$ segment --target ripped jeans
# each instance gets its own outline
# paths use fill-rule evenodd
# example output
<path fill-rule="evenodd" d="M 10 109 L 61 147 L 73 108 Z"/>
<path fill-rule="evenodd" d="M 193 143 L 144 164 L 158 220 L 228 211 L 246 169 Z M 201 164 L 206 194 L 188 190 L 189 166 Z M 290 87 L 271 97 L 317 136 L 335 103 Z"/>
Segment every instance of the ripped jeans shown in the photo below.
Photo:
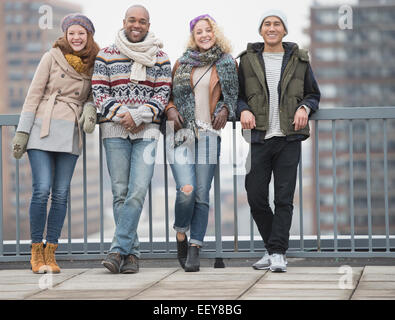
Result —
<path fill-rule="evenodd" d="M 190 244 L 194 243 L 202 247 L 208 224 L 209 206 L 209 194 L 216 167 L 219 161 L 221 138 L 217 135 L 205 132 L 200 132 L 199 139 L 195 139 L 195 143 L 188 145 L 182 145 L 174 149 L 169 157 L 170 165 L 176 184 L 175 221 L 173 227 L 175 231 L 184 233 L 190 229 Z"/>

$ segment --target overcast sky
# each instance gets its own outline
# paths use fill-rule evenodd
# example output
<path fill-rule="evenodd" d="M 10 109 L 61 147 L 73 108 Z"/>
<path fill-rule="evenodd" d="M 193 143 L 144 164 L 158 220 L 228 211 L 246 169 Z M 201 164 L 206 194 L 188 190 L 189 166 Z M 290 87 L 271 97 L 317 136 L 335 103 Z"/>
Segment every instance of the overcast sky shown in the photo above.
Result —
<path fill-rule="evenodd" d="M 262 41 L 258 31 L 259 19 L 263 12 L 271 8 L 280 9 L 287 15 L 289 32 L 284 41 L 296 42 L 302 47 L 308 46 L 309 38 L 304 33 L 304 29 L 309 27 L 309 9 L 315 0 L 277 0 L 273 1 L 255 0 L 200 0 L 196 1 L 184 0 L 171 0 L 167 1 L 159 0 L 115 0 L 111 1 L 107 0 L 66 0 L 83 6 L 83 11 L 94 23 L 96 30 L 95 39 L 102 48 L 114 42 L 115 34 L 122 26 L 122 21 L 128 7 L 134 4 L 142 4 L 149 10 L 151 18 L 151 31 L 164 42 L 164 50 L 170 57 L 173 64 L 184 50 L 189 34 L 189 21 L 200 14 L 209 13 L 216 21 L 232 44 L 234 56 L 244 50 L 248 42 Z M 351 3 L 356 0 L 320 0 L 319 2 L 327 5 Z"/>

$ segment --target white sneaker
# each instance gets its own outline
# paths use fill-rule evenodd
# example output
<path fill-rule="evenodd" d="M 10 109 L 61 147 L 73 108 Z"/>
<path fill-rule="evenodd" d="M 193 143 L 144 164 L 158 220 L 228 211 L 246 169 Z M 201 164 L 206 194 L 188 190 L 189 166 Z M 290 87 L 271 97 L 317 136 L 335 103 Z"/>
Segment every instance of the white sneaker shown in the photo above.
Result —
<path fill-rule="evenodd" d="M 270 258 L 271 256 L 267 253 L 269 252 L 265 252 L 264 256 L 258 261 L 252 265 L 253 268 L 257 270 L 264 270 L 269 269 L 271 262 L 270 263 Z"/>
<path fill-rule="evenodd" d="M 272 254 L 270 257 L 270 270 L 273 272 L 285 272 L 287 271 L 286 264 L 287 266 L 287 262 L 284 254 Z"/>

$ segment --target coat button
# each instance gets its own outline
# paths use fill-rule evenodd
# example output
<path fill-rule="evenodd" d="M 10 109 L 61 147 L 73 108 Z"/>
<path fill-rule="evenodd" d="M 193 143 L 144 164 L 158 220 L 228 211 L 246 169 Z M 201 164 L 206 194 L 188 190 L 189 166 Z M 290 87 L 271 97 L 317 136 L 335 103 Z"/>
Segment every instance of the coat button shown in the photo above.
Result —
<path fill-rule="evenodd" d="M 65 76 L 65 74 L 61 74 L 61 78 L 64 78 Z"/>
<path fill-rule="evenodd" d="M 61 95 L 61 89 L 60 89 L 57 91 L 59 95 L 60 93 Z"/>

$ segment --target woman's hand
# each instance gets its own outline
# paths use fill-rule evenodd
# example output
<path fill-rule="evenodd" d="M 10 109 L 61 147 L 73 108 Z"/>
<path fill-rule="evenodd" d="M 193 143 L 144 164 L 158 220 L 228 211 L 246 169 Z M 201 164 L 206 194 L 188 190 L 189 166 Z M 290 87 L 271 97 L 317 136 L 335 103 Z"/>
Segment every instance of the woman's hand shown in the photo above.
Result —
<path fill-rule="evenodd" d="M 176 108 L 172 107 L 173 108 L 168 109 L 166 113 L 167 119 L 167 121 L 173 121 L 174 123 L 174 131 L 176 132 L 184 127 L 183 126 L 184 121 L 182 117 Z"/>
<path fill-rule="evenodd" d="M 212 122 L 213 128 L 214 130 L 218 130 L 223 129 L 226 125 L 229 113 L 227 107 L 222 107 L 222 109 L 218 112 L 216 116 L 213 120 Z"/>

